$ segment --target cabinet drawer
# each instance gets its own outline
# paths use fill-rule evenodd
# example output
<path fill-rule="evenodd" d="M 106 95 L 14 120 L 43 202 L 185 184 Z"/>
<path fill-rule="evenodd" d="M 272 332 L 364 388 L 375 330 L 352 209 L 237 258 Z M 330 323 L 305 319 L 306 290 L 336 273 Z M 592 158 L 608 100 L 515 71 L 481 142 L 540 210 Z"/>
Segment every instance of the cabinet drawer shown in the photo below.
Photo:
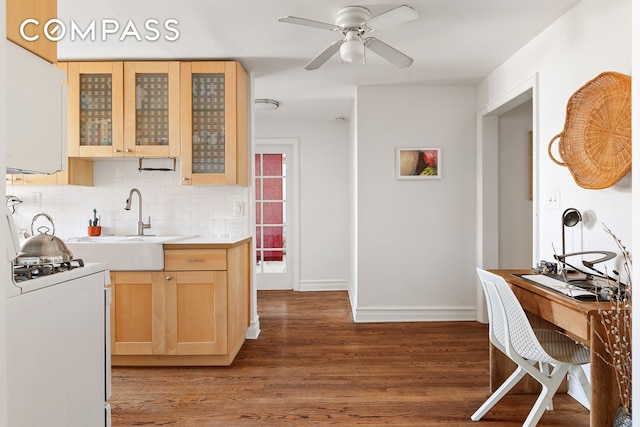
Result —
<path fill-rule="evenodd" d="M 226 249 L 167 249 L 165 252 L 165 270 L 227 270 L 226 253 Z"/>

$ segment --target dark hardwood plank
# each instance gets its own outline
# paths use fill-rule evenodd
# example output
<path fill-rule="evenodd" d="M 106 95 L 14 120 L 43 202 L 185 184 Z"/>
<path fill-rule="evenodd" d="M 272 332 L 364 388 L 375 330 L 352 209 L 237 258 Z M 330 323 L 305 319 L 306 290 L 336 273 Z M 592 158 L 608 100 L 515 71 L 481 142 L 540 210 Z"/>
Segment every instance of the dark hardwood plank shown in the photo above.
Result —
<path fill-rule="evenodd" d="M 198 368 L 113 368 L 112 426 L 226 426 L 319 425 L 512 426 L 521 425 L 536 399 L 536 395 L 508 395 L 478 423 L 471 422 L 470 416 L 489 395 L 488 357 L 489 353 L 487 325 L 471 322 L 381 323 L 356 324 L 352 320 L 347 292 L 309 292 L 261 291 L 257 297 L 262 333 L 258 340 L 247 340 L 231 367 Z M 589 412 L 568 395 L 558 395 L 554 400 L 555 410 L 544 415 L 538 426 L 589 426 Z"/>

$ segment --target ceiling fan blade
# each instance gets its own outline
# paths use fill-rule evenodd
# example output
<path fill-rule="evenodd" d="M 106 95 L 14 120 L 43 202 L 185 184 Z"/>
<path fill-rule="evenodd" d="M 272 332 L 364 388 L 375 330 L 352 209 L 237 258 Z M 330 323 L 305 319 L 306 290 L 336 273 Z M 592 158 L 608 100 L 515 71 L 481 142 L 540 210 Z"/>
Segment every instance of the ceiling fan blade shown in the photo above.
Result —
<path fill-rule="evenodd" d="M 364 22 L 364 25 L 371 31 L 375 31 L 390 26 L 407 22 L 418 18 L 419 16 L 416 10 L 409 6 L 405 5 L 402 5 L 381 14 L 375 16 Z"/>
<path fill-rule="evenodd" d="M 413 59 L 401 52 L 376 38 L 370 37 L 363 42 L 369 49 L 399 68 L 405 68 L 409 66 L 413 63 Z"/>
<path fill-rule="evenodd" d="M 333 31 L 338 31 L 340 30 L 336 25 L 302 18 L 290 16 L 286 16 L 278 19 L 280 23 L 281 22 L 294 24 L 312 27 L 330 30 Z"/>
<path fill-rule="evenodd" d="M 344 40 L 340 40 L 335 42 L 330 45 L 323 51 L 309 62 L 304 68 L 307 70 L 314 70 L 318 68 L 322 65 L 338 51 L 340 47 L 344 42 Z"/>

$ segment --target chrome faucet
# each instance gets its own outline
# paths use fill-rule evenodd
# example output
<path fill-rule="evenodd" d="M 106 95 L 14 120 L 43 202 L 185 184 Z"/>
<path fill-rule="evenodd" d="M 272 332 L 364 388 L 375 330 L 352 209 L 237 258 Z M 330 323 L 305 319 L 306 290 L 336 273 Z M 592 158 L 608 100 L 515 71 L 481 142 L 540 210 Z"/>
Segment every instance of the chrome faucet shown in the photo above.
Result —
<path fill-rule="evenodd" d="M 131 210 L 131 204 L 133 193 L 137 193 L 139 201 L 139 212 L 137 226 L 137 235 L 140 236 L 144 235 L 144 229 L 148 229 L 151 228 L 151 222 L 149 216 L 149 223 L 145 224 L 142 220 L 142 197 L 140 191 L 136 188 L 132 188 L 126 201 L 125 210 Z"/>

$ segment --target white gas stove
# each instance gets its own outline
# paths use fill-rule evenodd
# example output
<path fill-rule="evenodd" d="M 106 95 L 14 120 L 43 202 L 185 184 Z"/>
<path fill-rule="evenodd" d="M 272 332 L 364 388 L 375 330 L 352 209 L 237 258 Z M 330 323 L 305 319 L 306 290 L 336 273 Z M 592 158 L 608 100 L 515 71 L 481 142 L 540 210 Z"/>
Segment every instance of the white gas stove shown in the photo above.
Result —
<path fill-rule="evenodd" d="M 6 213 L 4 222 L 10 242 L 6 245 L 7 261 L 11 264 L 12 275 L 7 281 L 7 379 L 8 425 L 61 427 L 76 426 L 111 426 L 109 399 L 111 393 L 110 342 L 110 307 L 111 299 L 109 273 L 106 263 L 85 263 L 80 260 L 57 264 L 14 265 L 20 250 L 17 231 L 10 212 Z"/>
<path fill-rule="evenodd" d="M 70 261 L 56 264 L 51 263 L 45 264 L 15 265 L 15 261 L 20 251 L 20 244 L 18 239 L 17 228 L 14 223 L 12 215 L 7 211 L 6 216 L 6 225 L 9 238 L 6 246 L 8 262 L 10 262 L 13 273 L 12 279 L 8 281 L 7 296 L 12 297 L 48 287 L 62 284 L 78 278 L 107 270 L 107 266 L 102 263 L 92 263 L 86 264 L 80 259 Z"/>

